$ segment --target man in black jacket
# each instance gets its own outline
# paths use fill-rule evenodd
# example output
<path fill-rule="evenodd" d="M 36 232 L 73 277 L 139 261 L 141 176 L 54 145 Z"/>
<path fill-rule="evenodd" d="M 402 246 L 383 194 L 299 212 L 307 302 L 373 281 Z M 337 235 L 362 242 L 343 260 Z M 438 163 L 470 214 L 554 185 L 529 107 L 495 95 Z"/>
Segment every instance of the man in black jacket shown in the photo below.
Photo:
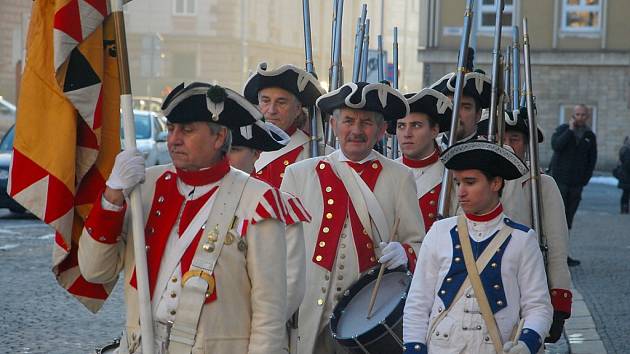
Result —
<path fill-rule="evenodd" d="M 552 137 L 551 141 L 553 152 L 551 164 L 551 173 L 558 185 L 564 202 L 568 226 L 571 230 L 573 218 L 581 200 L 582 189 L 590 180 L 596 163 L 597 151 L 596 136 L 586 123 L 590 117 L 588 108 L 581 104 L 574 107 L 573 114 L 568 124 L 563 124 L 558 127 Z M 579 261 L 568 257 L 569 266 L 579 265 Z"/>

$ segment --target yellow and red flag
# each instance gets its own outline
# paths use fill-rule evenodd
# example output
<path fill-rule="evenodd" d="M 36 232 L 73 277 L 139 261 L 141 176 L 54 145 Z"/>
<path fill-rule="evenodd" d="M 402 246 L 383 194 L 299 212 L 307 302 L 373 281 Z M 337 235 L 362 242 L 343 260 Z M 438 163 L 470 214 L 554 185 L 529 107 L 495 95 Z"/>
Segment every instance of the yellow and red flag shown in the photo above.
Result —
<path fill-rule="evenodd" d="M 9 194 L 32 213 L 56 230 L 52 269 L 59 283 L 93 312 L 97 312 L 115 284 L 100 285 L 87 282 L 80 274 L 77 259 L 78 242 L 85 219 L 111 171 L 115 157 L 120 149 L 120 110 L 118 72 L 114 46 L 114 21 L 108 15 L 107 0 L 34 0 L 27 44 L 27 55 L 18 104 L 13 155 L 8 188 Z"/>

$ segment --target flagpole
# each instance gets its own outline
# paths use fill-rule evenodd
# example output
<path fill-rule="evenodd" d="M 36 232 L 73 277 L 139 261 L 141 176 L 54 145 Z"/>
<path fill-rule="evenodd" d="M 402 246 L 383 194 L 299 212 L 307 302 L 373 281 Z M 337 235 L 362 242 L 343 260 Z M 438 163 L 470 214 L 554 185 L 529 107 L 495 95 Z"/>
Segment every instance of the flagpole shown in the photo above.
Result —
<path fill-rule="evenodd" d="M 142 354 L 154 354 L 154 341 L 153 326 L 148 277 L 148 272 L 143 224 L 144 224 L 140 190 L 140 185 L 132 190 L 130 197 L 131 217 L 134 246 L 135 267 L 137 280 L 138 301 L 140 318 Z M 122 0 L 111 0 L 111 10 L 115 24 L 116 50 L 118 64 L 121 96 L 120 100 L 122 112 L 125 144 L 126 148 L 136 148 L 135 130 L 129 68 Z"/>

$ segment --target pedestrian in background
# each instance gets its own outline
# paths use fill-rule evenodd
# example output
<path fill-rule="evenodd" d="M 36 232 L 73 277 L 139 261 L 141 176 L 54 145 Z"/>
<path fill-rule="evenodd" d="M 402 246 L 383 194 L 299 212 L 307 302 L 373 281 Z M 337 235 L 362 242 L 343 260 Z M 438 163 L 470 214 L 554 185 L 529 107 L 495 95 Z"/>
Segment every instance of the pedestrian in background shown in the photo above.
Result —
<path fill-rule="evenodd" d="M 596 136 L 587 123 L 590 118 L 590 112 L 584 104 L 579 104 L 574 107 L 572 116 L 568 124 L 563 124 L 558 127 L 552 137 L 551 142 L 553 154 L 550 166 L 552 175 L 556 181 L 564 202 L 568 228 L 572 229 L 572 222 L 580 202 L 583 187 L 589 182 L 595 166 L 597 157 L 597 149 Z M 576 266 L 580 264 L 578 260 L 568 257 L 568 266 Z"/>
<path fill-rule="evenodd" d="M 618 180 L 618 188 L 622 189 L 622 194 L 620 204 L 621 214 L 629 214 L 630 186 L 630 137 L 626 135 L 622 146 L 619 151 L 619 163 L 613 172 L 613 174 Z"/>

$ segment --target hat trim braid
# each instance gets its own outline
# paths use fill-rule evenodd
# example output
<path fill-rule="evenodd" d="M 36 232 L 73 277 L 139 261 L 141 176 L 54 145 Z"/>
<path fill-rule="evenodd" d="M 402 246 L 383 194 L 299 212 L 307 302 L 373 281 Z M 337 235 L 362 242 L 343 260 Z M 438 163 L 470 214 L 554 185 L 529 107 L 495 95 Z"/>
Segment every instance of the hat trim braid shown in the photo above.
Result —
<path fill-rule="evenodd" d="M 528 171 L 527 167 L 516 155 L 497 145 L 487 142 L 466 142 L 468 143 L 457 144 L 446 150 L 441 157 L 442 162 L 445 164 L 456 155 L 465 152 L 478 149 L 494 152 L 507 160 L 518 170 L 521 175 L 525 175 Z"/>

